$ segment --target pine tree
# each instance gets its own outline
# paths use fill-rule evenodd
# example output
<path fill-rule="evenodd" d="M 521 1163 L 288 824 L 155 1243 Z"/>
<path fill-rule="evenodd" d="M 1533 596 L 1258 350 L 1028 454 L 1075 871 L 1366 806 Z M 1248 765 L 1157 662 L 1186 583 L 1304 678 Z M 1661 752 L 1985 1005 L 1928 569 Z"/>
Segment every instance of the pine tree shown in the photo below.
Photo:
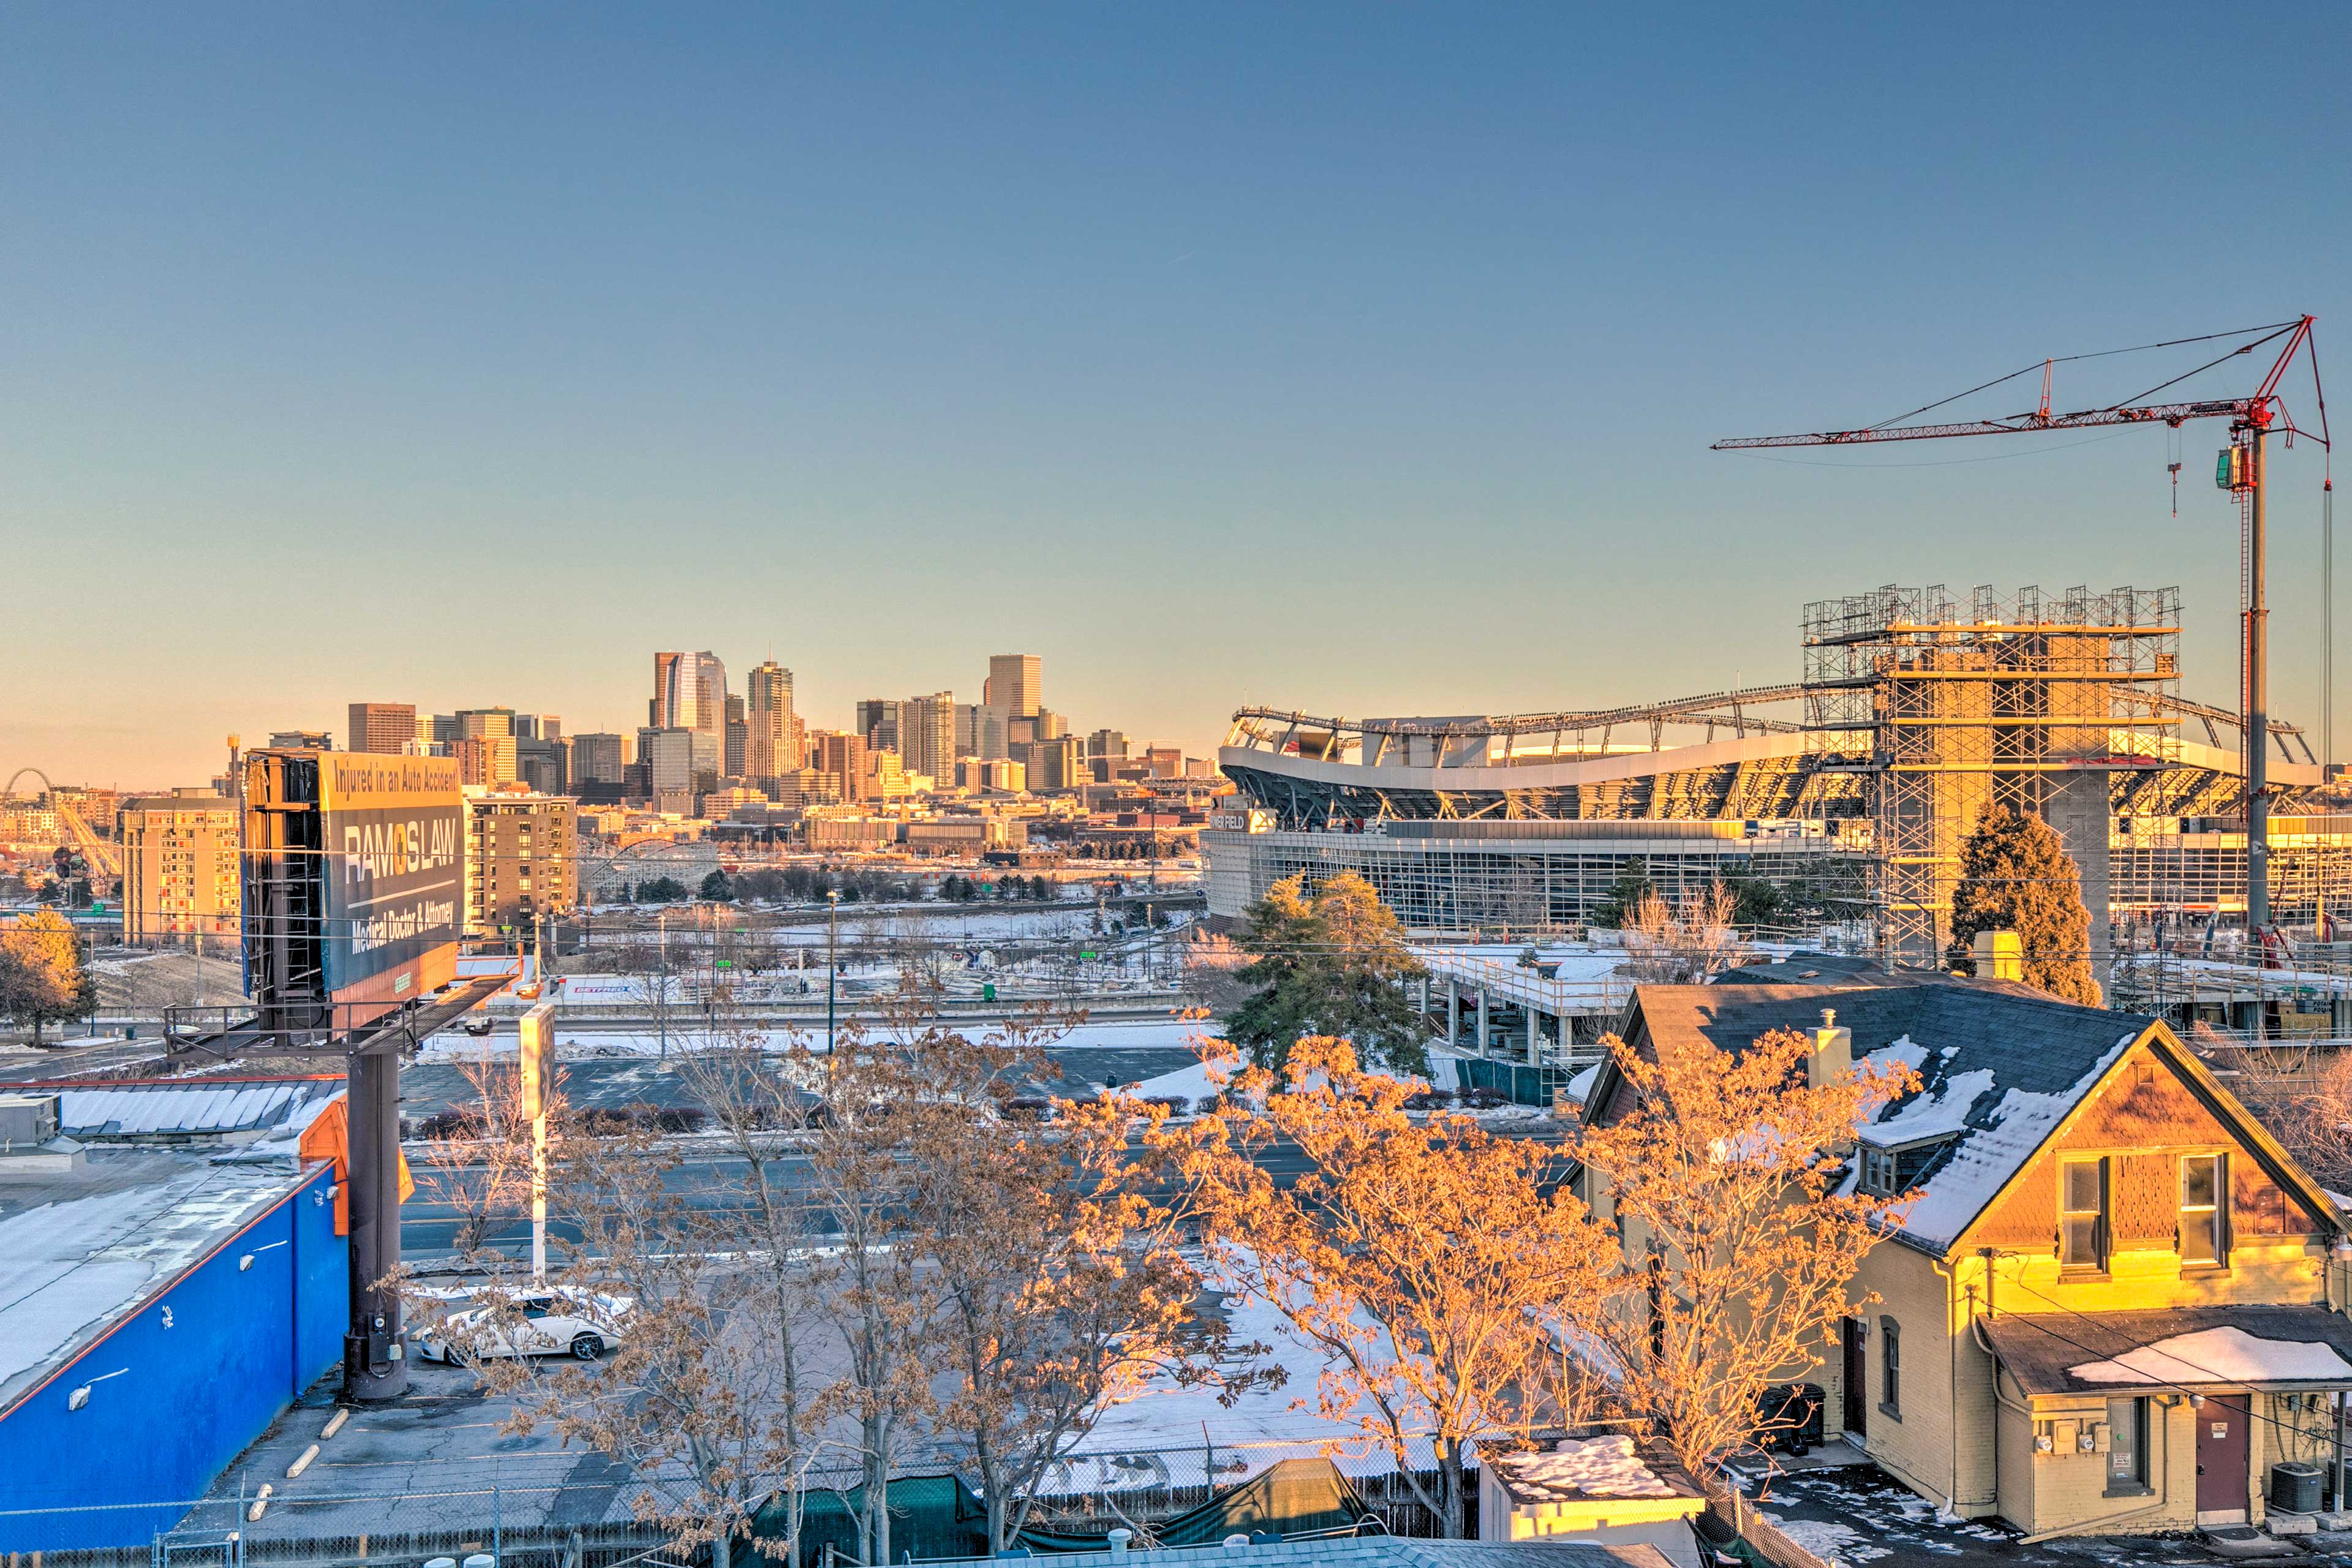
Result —
<path fill-rule="evenodd" d="M 1260 989 L 1227 1019 L 1226 1038 L 1247 1048 L 1257 1064 L 1280 1072 L 1295 1042 L 1312 1036 L 1349 1039 L 1363 1061 L 1417 1075 L 1427 1071 L 1425 1030 L 1405 991 L 1405 983 L 1425 973 L 1403 940 L 1398 921 L 1370 882 L 1353 872 L 1342 872 L 1308 889 L 1302 875 L 1283 879 L 1247 911 L 1248 928 L 1236 942 L 1254 960 L 1236 978 Z"/>
<path fill-rule="evenodd" d="M 1976 934 L 1987 931 L 2011 931 L 2019 936 L 2023 983 L 2066 1001 L 2096 1006 L 2103 999 L 2088 962 L 2090 917 L 2081 897 L 2079 870 L 2053 829 L 2039 816 L 2000 805 L 1990 808 L 1962 847 L 1962 878 L 1955 889 L 1952 905 L 1953 959 L 1967 964 Z"/>

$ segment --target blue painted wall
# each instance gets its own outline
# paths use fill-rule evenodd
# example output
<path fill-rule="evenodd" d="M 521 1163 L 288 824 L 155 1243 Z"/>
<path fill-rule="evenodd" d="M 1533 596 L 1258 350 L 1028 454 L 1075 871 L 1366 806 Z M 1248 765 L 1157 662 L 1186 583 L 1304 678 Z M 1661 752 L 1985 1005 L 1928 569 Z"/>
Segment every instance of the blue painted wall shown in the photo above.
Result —
<path fill-rule="evenodd" d="M 314 1380 L 340 1360 L 347 1305 L 347 1241 L 334 1234 L 331 1168 L 321 1166 L 283 1201 L 141 1307 L 69 1366 L 0 1416 L 0 1551 L 143 1544 L 177 1521 L 186 1501 L 204 1495 L 223 1468 Z M 79 1412 L 68 1407 L 72 1390 L 88 1384 L 91 1399 Z"/>

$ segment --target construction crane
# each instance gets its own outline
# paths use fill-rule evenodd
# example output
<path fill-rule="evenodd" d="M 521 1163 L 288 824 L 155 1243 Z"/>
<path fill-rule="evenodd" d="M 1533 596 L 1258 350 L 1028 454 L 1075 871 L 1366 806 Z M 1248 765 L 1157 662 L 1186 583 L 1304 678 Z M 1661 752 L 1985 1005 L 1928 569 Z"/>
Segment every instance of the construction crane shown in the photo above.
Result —
<path fill-rule="evenodd" d="M 1718 451 L 1871 443 L 2154 424 L 2178 428 L 2191 419 L 2229 418 L 2231 443 L 2220 453 L 2215 482 L 2239 498 L 2242 513 L 2242 678 L 2240 731 L 2243 748 L 2248 850 L 2247 914 L 2249 931 L 2260 932 L 2270 923 L 2268 893 L 2267 618 L 2265 568 L 2266 437 L 2274 433 L 2310 436 L 2332 453 L 2313 331 L 2315 318 L 2307 313 L 2289 321 L 2096 353 L 2053 357 L 1865 428 L 1717 440 L 1710 448 Z M 2054 365 L 2111 355 L 2235 339 L 2251 339 L 2214 359 L 2115 404 L 2068 413 L 2053 413 L 2051 403 Z M 2276 342 L 2283 345 L 2256 393 L 2245 397 L 2158 403 L 2147 400 L 2211 369 Z M 2043 374 L 2038 408 L 2009 416 L 1937 424 L 1905 422 L 2030 374 L 2038 367 Z M 2315 436 L 2297 425 L 2279 392 L 2283 378 L 2299 352 L 2309 360 L 2319 428 Z M 2324 506 L 2332 508 L 2332 473 L 2323 483 Z"/>

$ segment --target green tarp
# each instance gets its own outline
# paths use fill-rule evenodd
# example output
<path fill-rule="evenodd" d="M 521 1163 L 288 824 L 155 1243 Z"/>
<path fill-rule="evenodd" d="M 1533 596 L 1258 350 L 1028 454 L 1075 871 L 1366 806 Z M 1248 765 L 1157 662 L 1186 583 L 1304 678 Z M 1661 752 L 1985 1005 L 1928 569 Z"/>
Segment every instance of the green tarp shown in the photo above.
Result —
<path fill-rule="evenodd" d="M 1288 1535 L 1351 1528 L 1369 1511 L 1354 1488 L 1328 1458 L 1304 1458 L 1281 1460 L 1266 1471 L 1172 1519 L 1141 1522 L 1158 1547 L 1213 1544 L 1232 1534 L 1262 1531 Z M 912 1556 L 917 1561 L 987 1556 L 985 1503 L 960 1478 L 948 1476 L 894 1479 L 887 1487 L 893 1560 Z M 782 1564 L 762 1553 L 742 1552 L 741 1561 L 759 1557 L 772 1568 L 807 1568 L 821 1562 L 826 1543 L 852 1563 L 859 1560 L 856 1511 L 865 1506 L 862 1487 L 845 1493 L 825 1489 L 804 1494 L 799 1563 Z M 1108 1546 L 1108 1534 L 1069 1534 L 1028 1529 L 1019 1533 L 1018 1543 L 1036 1552 L 1100 1552 Z M 754 1533 L 762 1540 L 781 1540 L 786 1532 L 785 1500 L 780 1495 L 770 1498 L 754 1515 Z"/>
<path fill-rule="evenodd" d="M 1328 1458 L 1300 1458 L 1282 1460 L 1259 1476 L 1214 1496 L 1207 1502 L 1173 1519 L 1142 1522 L 1154 1546 L 1173 1547 L 1213 1544 L 1233 1534 L 1264 1531 L 1284 1536 L 1353 1527 L 1368 1510 L 1353 1487 Z M 1108 1542 L 1106 1534 L 1077 1535 L 1024 1530 L 1019 1542 L 1039 1552 L 1086 1552 L 1105 1550 Z"/>
<path fill-rule="evenodd" d="M 919 1561 L 987 1556 L 985 1504 L 957 1476 L 895 1478 L 887 1485 L 892 1558 L 901 1562 L 908 1554 Z M 761 1554 L 772 1568 L 802 1568 L 821 1563 L 827 1543 L 851 1563 L 862 1561 L 857 1516 L 866 1504 L 863 1487 L 847 1491 L 813 1490 L 804 1494 L 799 1565 L 785 1565 Z M 780 1494 L 772 1496 L 754 1514 L 754 1534 L 761 1540 L 781 1541 L 786 1534 L 786 1500 Z"/>

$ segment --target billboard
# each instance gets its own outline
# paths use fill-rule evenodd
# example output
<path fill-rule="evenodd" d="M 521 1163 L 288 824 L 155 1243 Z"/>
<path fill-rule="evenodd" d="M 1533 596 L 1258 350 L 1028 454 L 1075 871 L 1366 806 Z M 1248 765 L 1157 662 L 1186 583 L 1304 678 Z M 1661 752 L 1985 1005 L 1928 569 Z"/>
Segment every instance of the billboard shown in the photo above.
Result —
<path fill-rule="evenodd" d="M 397 1005 L 446 984 L 455 976 L 456 948 L 463 927 L 464 804 L 456 759 L 321 751 L 317 756 L 325 939 L 322 956 L 325 989 L 333 1002 Z"/>

